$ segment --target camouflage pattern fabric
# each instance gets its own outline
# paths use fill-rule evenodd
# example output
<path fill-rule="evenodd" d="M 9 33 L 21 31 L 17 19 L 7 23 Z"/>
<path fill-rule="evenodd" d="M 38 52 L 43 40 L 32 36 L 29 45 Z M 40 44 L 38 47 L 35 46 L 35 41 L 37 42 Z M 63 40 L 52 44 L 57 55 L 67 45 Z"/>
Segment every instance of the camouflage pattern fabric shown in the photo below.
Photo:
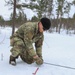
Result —
<path fill-rule="evenodd" d="M 24 61 L 28 63 L 30 63 L 34 62 L 33 57 L 34 56 L 37 54 L 41 59 L 42 57 L 42 48 L 43 40 L 44 38 L 43 33 L 38 32 L 38 27 L 37 23 L 33 23 L 29 22 L 30 23 L 26 23 L 20 26 L 17 31 L 13 34 L 14 35 L 10 37 L 10 45 L 12 46 L 11 51 L 11 55 L 14 57 L 16 57 L 20 55 L 20 56 L 22 59 Z M 33 43 L 35 43 L 35 49 L 34 51 Z"/>

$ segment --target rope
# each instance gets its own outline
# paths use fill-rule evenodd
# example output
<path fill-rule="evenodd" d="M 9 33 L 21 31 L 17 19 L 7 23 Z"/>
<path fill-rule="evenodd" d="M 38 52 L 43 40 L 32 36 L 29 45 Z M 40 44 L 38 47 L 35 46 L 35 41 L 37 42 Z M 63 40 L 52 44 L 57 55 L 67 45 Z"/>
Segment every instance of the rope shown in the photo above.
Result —
<path fill-rule="evenodd" d="M 52 65 L 55 66 L 65 68 L 75 70 L 75 68 L 73 67 L 72 67 L 61 65 L 49 63 L 44 62 L 44 64 Z"/>
<path fill-rule="evenodd" d="M 49 46 L 46 41 L 44 41 L 48 47 L 49 49 Z"/>

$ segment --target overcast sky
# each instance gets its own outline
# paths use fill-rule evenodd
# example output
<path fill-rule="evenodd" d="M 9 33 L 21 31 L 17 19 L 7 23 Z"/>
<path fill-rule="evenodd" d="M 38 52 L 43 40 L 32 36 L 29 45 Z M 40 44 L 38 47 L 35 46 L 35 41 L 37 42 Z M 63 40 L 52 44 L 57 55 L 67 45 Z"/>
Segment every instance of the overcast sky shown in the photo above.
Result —
<path fill-rule="evenodd" d="M 9 10 L 9 6 L 5 6 L 5 1 L 4 0 L 0 0 L 0 15 L 2 15 L 4 19 L 9 19 L 11 12 L 12 14 L 12 10 L 13 9 Z M 26 13 L 28 19 L 31 19 L 32 16 L 36 15 L 34 12 L 28 9 L 25 9 L 25 13 Z M 74 15 L 72 14 L 75 13 L 75 8 L 73 6 L 70 12 L 70 16 Z M 73 0 L 69 0 L 67 1 L 71 1 Z M 7 1 L 9 0 L 5 0 Z M 25 0 L 23 0 L 23 1 L 24 1 Z M 65 14 L 65 16 L 66 16 L 66 15 Z"/>

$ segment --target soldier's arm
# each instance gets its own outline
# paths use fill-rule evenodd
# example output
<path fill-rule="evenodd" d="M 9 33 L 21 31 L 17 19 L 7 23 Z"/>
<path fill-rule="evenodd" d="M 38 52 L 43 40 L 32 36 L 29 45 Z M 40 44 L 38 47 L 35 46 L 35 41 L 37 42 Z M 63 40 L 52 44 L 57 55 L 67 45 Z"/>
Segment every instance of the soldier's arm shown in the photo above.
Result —
<path fill-rule="evenodd" d="M 33 34 L 31 30 L 26 30 L 24 33 L 24 42 L 26 49 L 31 57 L 35 56 L 36 54 L 35 50 L 34 50 L 32 42 Z"/>
<path fill-rule="evenodd" d="M 36 43 L 35 41 L 36 53 L 40 58 L 42 58 L 42 51 L 43 39 L 43 35 Z"/>

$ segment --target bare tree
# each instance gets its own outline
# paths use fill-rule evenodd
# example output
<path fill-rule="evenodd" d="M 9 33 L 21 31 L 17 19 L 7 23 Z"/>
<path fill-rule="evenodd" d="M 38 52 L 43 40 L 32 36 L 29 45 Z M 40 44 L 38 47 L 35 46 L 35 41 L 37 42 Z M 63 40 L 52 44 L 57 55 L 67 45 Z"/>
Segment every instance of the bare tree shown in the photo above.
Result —
<path fill-rule="evenodd" d="M 58 27 L 58 31 L 60 34 L 60 29 L 62 25 L 61 23 L 61 19 L 63 14 L 63 9 L 65 1 L 66 0 L 57 0 L 57 17 Z"/>

